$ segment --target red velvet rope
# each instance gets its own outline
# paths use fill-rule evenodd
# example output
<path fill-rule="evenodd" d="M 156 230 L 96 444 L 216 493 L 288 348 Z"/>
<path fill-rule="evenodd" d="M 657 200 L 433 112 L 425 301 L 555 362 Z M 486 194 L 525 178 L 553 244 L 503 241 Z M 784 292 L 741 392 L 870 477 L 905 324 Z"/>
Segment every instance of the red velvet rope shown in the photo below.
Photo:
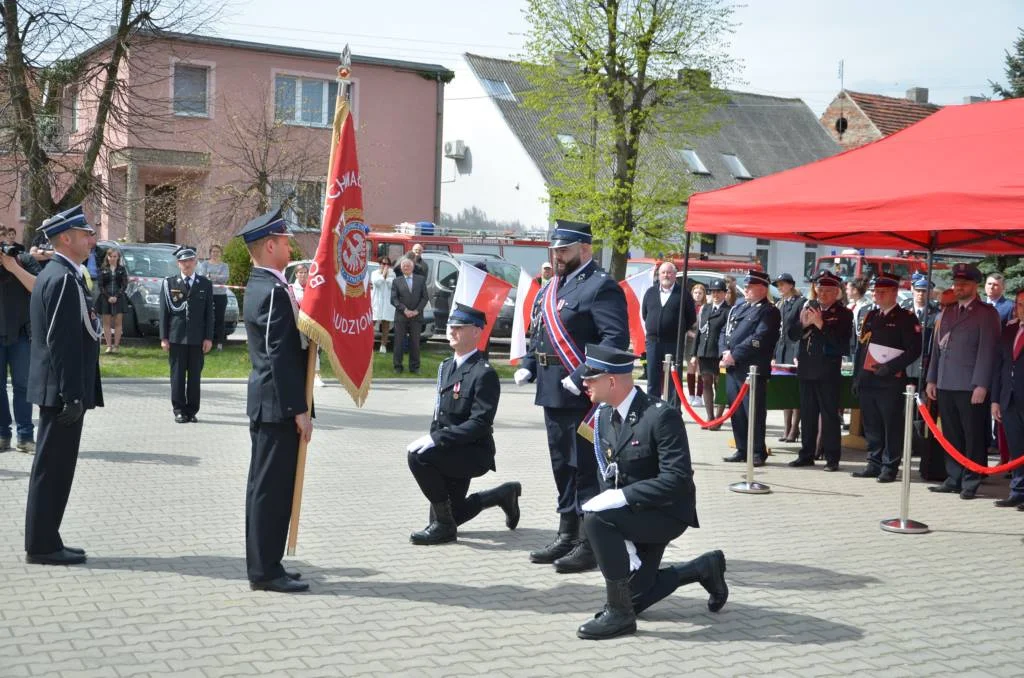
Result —
<path fill-rule="evenodd" d="M 918 409 L 927 426 L 945 451 L 955 460 L 966 468 L 974 472 L 985 475 L 990 475 L 1007 472 L 1024 465 L 1024 456 L 1010 462 L 993 467 L 982 466 L 964 456 L 946 439 L 938 428 L 934 419 L 926 406 L 918 401 Z"/>
<path fill-rule="evenodd" d="M 679 375 L 676 370 L 672 370 L 671 374 L 677 393 L 684 408 L 702 429 L 720 425 L 732 416 L 735 411 L 741 404 L 749 389 L 749 384 L 744 382 L 736 398 L 727 411 L 717 418 L 710 421 L 703 420 L 692 408 L 687 397 L 685 395 Z"/>

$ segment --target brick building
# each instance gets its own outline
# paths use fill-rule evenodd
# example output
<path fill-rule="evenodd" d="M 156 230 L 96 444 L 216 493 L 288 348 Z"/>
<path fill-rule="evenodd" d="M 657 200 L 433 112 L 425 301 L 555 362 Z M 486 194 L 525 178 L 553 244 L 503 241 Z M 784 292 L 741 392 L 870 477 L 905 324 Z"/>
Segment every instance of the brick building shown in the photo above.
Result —
<path fill-rule="evenodd" d="M 822 125 L 834 139 L 846 150 L 866 144 L 890 135 L 915 123 L 938 111 L 942 107 L 928 102 L 928 88 L 914 87 L 907 90 L 905 98 L 900 98 L 842 90 L 826 109 L 820 119 Z"/>

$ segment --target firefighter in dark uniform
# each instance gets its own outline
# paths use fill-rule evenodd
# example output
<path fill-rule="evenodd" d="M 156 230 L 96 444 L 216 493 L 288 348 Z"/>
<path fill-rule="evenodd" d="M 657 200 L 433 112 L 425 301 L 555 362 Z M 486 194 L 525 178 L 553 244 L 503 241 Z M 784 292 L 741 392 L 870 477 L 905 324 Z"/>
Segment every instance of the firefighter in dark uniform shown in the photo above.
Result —
<path fill-rule="evenodd" d="M 516 384 L 537 380 L 535 403 L 543 407 L 553 474 L 557 490 L 558 533 L 554 541 L 545 548 L 529 553 L 533 563 L 554 563 L 558 572 L 577 572 L 596 568 L 596 560 L 587 539 L 580 531 L 582 504 L 598 493 L 596 462 L 590 451 L 591 442 L 577 432 L 591 408 L 591 403 L 582 392 L 582 373 L 584 369 L 584 348 L 589 342 L 624 350 L 629 343 L 627 307 L 623 290 L 592 258 L 590 225 L 558 220 L 549 246 L 553 254 L 556 276 L 537 297 L 528 352 L 515 376 Z"/>
<path fill-rule="evenodd" d="M 907 376 L 912 379 L 915 388 L 922 373 L 927 373 L 927 360 L 936 320 L 940 311 L 938 304 L 930 300 L 930 292 L 935 284 L 930 282 L 925 274 L 915 273 L 912 278 L 913 297 L 903 302 L 901 306 L 915 315 L 922 327 L 924 348 L 922 354 L 906 368 Z M 927 320 L 925 314 L 927 303 Z"/>
<path fill-rule="evenodd" d="M 726 323 L 723 327 L 719 345 L 723 352 L 721 364 L 727 371 L 726 383 L 728 404 L 734 402 L 752 366 L 758 366 L 758 375 L 756 381 L 756 410 L 753 414 L 754 438 L 754 466 L 763 466 L 767 456 L 765 433 L 767 409 L 765 399 L 767 381 L 770 376 L 770 367 L 775 348 L 781 334 L 781 316 L 779 310 L 767 299 L 769 276 L 762 271 L 750 270 L 745 279 L 744 300 L 731 309 Z M 750 424 L 749 399 L 745 399 L 732 415 L 731 422 L 737 453 L 723 459 L 728 462 L 746 462 L 748 428 Z"/>
<path fill-rule="evenodd" d="M 99 367 L 99 342 L 101 327 L 79 269 L 95 245 L 95 231 L 87 222 L 81 207 L 77 206 L 45 220 L 39 229 L 50 241 L 54 253 L 50 262 L 37 276 L 30 300 L 31 348 L 27 398 L 39 407 L 36 453 L 30 474 L 26 514 L 25 539 L 26 562 L 36 564 L 67 565 L 86 561 L 85 550 L 64 545 L 59 532 L 74 477 L 85 412 L 103 404 Z"/>
<path fill-rule="evenodd" d="M 205 354 L 212 349 L 214 333 L 214 310 L 212 281 L 196 273 L 196 251 L 193 247 L 183 246 L 174 252 L 181 275 L 167 277 L 163 282 L 160 297 L 159 325 L 162 349 L 169 354 L 172 408 L 177 423 L 198 422 L 196 415 L 200 407 L 201 377 Z"/>
<path fill-rule="evenodd" d="M 790 462 L 790 466 L 814 466 L 820 416 L 822 447 L 826 463 L 825 470 L 831 472 L 838 470 L 841 451 L 840 391 L 842 357 L 848 353 L 853 329 L 853 312 L 838 302 L 841 291 L 842 279 L 826 270 L 816 278 L 818 299 L 807 302 L 796 316 L 792 317 L 785 329 L 790 340 L 799 342 L 797 375 L 799 380 L 801 426 L 804 433 L 797 459 Z"/>
<path fill-rule="evenodd" d="M 300 439 L 311 440 L 312 426 L 305 390 L 308 344 L 297 328 L 298 307 L 282 272 L 290 259 L 290 234 L 279 210 L 251 220 L 240 232 L 254 263 L 245 291 L 244 317 L 249 357 L 252 367 L 248 382 L 246 411 L 250 421 L 251 457 L 246 497 L 246 551 L 247 573 L 251 589 L 290 593 L 308 590 L 308 584 L 298 581 L 300 573 L 286 571 L 282 564 L 290 518 Z"/>
<path fill-rule="evenodd" d="M 680 412 L 634 386 L 632 375 L 634 354 L 602 346 L 586 346 L 585 387 L 593 402 L 601 405 L 597 413 L 594 444 L 591 451 L 598 466 L 602 492 L 584 504 L 584 524 L 606 583 L 607 604 L 595 617 L 578 628 L 579 638 L 600 640 L 636 632 L 636 616 L 683 585 L 698 582 L 709 592 L 708 608 L 719 612 L 729 596 L 724 576 L 727 561 L 721 551 L 709 552 L 687 563 L 659 568 L 666 546 L 690 527 L 698 527 L 694 485 L 688 443 Z"/>
<path fill-rule="evenodd" d="M 709 421 L 714 419 L 714 404 L 720 369 L 721 351 L 719 344 L 722 329 L 727 319 L 730 307 L 726 300 L 727 286 L 723 279 L 712 279 L 707 287 L 711 298 L 703 304 L 697 322 L 697 333 L 693 360 L 697 362 L 698 372 L 703 384 L 706 413 Z M 717 424 L 707 430 L 719 430 L 722 424 Z M 718 417 L 724 410 L 724 406 L 719 406 Z"/>
<path fill-rule="evenodd" d="M 487 321 L 484 312 L 463 304 L 456 304 L 447 321 L 449 343 L 455 354 L 439 364 L 435 410 L 429 433 L 410 443 L 407 449 L 409 467 L 421 490 L 431 504 L 430 522 L 426 528 L 411 535 L 412 544 L 431 545 L 455 541 L 457 537 L 457 526 L 471 520 L 484 509 L 497 506 L 503 508 L 508 529 L 515 529 L 521 516 L 518 501 L 522 488 L 519 482 L 507 482 L 494 489 L 467 495 L 471 479 L 495 470 L 493 424 L 500 397 L 500 386 L 497 374 L 477 346 Z"/>
<path fill-rule="evenodd" d="M 859 336 L 855 363 L 854 390 L 860 401 L 865 437 L 876 442 L 875 448 L 869 450 L 866 469 L 851 473 L 855 478 L 877 478 L 878 482 L 894 482 L 901 461 L 903 450 L 905 387 L 907 383 L 907 369 L 919 357 L 921 350 L 921 326 L 914 313 L 897 305 L 899 277 L 883 272 L 874 279 L 874 307 L 866 316 Z"/>

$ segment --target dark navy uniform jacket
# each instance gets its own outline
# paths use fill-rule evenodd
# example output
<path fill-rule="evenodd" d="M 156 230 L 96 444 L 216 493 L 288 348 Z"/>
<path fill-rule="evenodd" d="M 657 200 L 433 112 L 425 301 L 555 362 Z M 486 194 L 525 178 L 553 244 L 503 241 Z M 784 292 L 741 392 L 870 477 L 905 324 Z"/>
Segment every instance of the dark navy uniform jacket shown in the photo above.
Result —
<path fill-rule="evenodd" d="M 442 466 L 448 474 L 463 477 L 476 477 L 495 469 L 495 445 L 493 435 L 493 424 L 500 399 L 500 384 L 497 374 L 484 355 L 478 351 L 466 359 L 461 366 L 456 367 L 454 357 L 442 362 L 437 409 L 429 431 L 436 446 L 422 454 L 429 460 L 438 455 L 446 457 Z"/>
<path fill-rule="evenodd" d="M 60 407 L 66 402 L 80 400 L 86 409 L 103 406 L 103 401 L 99 365 L 99 337 L 101 331 L 93 308 L 76 269 L 63 257 L 54 255 L 50 263 L 37 276 L 30 300 L 31 347 L 27 396 L 29 401 L 39 406 Z"/>
<path fill-rule="evenodd" d="M 307 411 L 305 384 L 307 349 L 303 349 L 288 289 L 271 271 L 257 267 L 253 267 L 245 291 L 244 315 L 249 356 L 252 367 L 248 382 L 247 401 L 247 414 L 251 421 L 281 423 Z"/>
<path fill-rule="evenodd" d="M 993 376 L 991 388 L 991 402 L 998 402 L 1004 413 L 1009 409 L 1011 402 L 1016 407 L 1017 411 L 1024 410 L 1024 351 L 1015 358 L 1013 354 L 1014 346 L 1020 325 L 1019 319 L 1011 319 L 1002 330 L 993 367 Z"/>
<path fill-rule="evenodd" d="M 799 339 L 793 340 L 788 335 L 788 328 L 796 317 L 798 323 L 800 312 L 807 300 L 801 294 L 778 301 L 776 307 L 780 310 L 781 322 L 781 336 L 775 348 L 774 359 L 777 364 L 785 364 L 792 365 L 797 357 L 799 349 Z"/>
<path fill-rule="evenodd" d="M 896 305 L 888 314 L 883 314 L 880 308 L 876 307 L 869 311 L 862 325 L 855 362 L 855 377 L 861 387 L 869 386 L 886 387 L 901 386 L 905 381 L 907 368 L 921 355 L 921 326 L 914 314 Z M 862 370 L 869 343 L 900 349 L 903 353 L 888 363 L 893 372 L 890 376 L 880 377 L 870 370 Z"/>
<path fill-rule="evenodd" d="M 766 298 L 752 305 L 745 301 L 737 304 L 730 312 L 719 339 L 719 347 L 722 352 L 729 350 L 736 364 L 730 368 L 726 371 L 746 375 L 751 365 L 757 365 L 759 378 L 770 377 L 770 364 L 781 333 L 781 316 L 779 310 Z"/>
<path fill-rule="evenodd" d="M 619 435 L 615 437 L 611 417 L 615 408 L 603 405 L 598 412 L 597 431 L 599 435 L 597 446 L 606 464 L 615 463 L 618 469 L 617 487 L 623 491 L 629 506 L 634 511 L 661 510 L 693 527 L 699 527 L 695 506 L 695 488 L 687 437 L 681 418 L 681 413 L 658 399 L 635 389 L 635 395 L 627 415 L 620 427 Z M 615 489 L 617 481 L 613 478 L 600 478 L 602 490 Z"/>
<path fill-rule="evenodd" d="M 582 356 L 588 343 L 598 344 L 626 351 L 629 342 L 628 315 L 624 293 L 617 283 L 591 259 L 579 272 L 566 280 L 557 291 L 558 314 Z M 542 312 L 545 288 L 537 295 L 531 325 L 531 340 L 521 366 L 530 371 L 537 383 L 535 404 L 547 407 L 581 409 L 588 410 L 591 406 L 590 401 L 582 392 L 583 363 L 572 373 L 572 379 L 582 393 L 578 397 L 562 387 L 561 381 L 569 374 L 557 357 L 556 349 L 550 343 Z"/>
<path fill-rule="evenodd" d="M 837 301 L 827 309 L 822 309 L 822 329 L 812 325 L 803 328 L 799 312 L 792 316 L 786 329 L 788 338 L 799 343 L 798 364 L 797 373 L 799 378 L 809 380 L 838 379 L 841 375 L 842 358 L 848 354 L 853 328 L 853 312 Z"/>
<path fill-rule="evenodd" d="M 701 308 L 697 323 L 697 334 L 695 344 L 696 348 L 694 355 L 699 358 L 720 358 L 721 352 L 719 343 L 721 334 L 731 308 L 727 302 L 723 301 L 716 311 L 712 302 L 706 302 Z"/>
<path fill-rule="evenodd" d="M 901 306 L 914 314 L 922 325 L 924 340 L 923 346 L 930 347 L 936 319 L 941 311 L 938 305 L 934 302 L 928 301 L 928 314 L 927 323 L 924 322 L 924 309 L 918 309 L 914 306 L 913 299 L 909 299 L 902 303 Z M 923 353 L 912 364 L 908 365 L 906 371 L 908 377 L 917 378 L 922 374 L 922 362 L 924 358 Z"/>
<path fill-rule="evenodd" d="M 160 294 L 160 314 L 159 318 L 160 338 L 176 344 L 200 345 L 205 340 L 213 341 L 214 331 L 213 283 L 206 277 L 194 274 L 194 281 L 187 293 L 182 275 L 171 276 L 165 279 Z"/>

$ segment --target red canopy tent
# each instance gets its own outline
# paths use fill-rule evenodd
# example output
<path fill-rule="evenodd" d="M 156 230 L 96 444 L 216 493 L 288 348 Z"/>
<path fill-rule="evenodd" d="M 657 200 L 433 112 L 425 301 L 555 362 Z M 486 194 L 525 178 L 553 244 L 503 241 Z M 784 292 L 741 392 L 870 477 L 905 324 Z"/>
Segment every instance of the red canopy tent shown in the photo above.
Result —
<path fill-rule="evenodd" d="M 881 248 L 935 250 L 965 250 L 981 253 L 1024 253 L 1024 99 L 946 107 L 920 122 L 877 142 L 803 166 L 723 189 L 691 196 L 686 229 L 690 231 Z"/>

